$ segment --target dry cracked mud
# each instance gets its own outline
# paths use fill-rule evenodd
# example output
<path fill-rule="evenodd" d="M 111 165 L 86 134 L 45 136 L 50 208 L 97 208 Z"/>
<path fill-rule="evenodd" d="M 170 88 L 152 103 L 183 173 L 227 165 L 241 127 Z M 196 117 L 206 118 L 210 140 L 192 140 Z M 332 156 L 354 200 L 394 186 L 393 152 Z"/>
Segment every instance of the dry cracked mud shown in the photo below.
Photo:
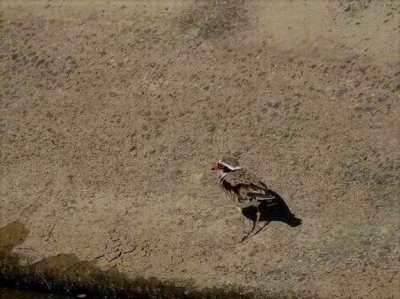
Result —
<path fill-rule="evenodd" d="M 128 279 L 155 277 L 159 281 L 196 290 L 231 287 L 259 294 L 305 297 L 399 298 L 400 182 L 400 28 L 399 5 L 397 1 L 260 1 L 184 0 L 124 1 L 22 1 L 2 0 L 0 9 L 0 228 L 16 223 L 28 231 L 22 242 L 4 244 L 21 265 L 32 265 L 60 256 L 87 262 L 101 271 L 116 271 Z M 246 242 L 236 244 L 251 225 L 225 200 L 210 171 L 211 165 L 225 154 L 238 155 L 243 165 L 262 177 L 303 221 L 302 226 L 293 228 L 281 222 L 272 222 L 263 231 Z"/>

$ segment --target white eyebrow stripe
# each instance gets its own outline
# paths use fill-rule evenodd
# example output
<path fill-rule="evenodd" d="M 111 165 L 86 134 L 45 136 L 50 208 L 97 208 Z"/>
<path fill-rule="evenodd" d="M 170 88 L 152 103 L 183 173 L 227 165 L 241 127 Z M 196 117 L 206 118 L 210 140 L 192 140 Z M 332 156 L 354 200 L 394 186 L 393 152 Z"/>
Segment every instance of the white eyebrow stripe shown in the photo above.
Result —
<path fill-rule="evenodd" d="M 229 168 L 229 169 L 233 171 L 236 170 L 242 169 L 242 167 L 240 166 L 232 167 L 232 166 L 225 163 L 221 161 L 218 162 L 225 166 Z"/>
<path fill-rule="evenodd" d="M 230 167 L 231 170 L 238 170 L 243 168 L 240 166 L 236 166 L 238 167 Z"/>

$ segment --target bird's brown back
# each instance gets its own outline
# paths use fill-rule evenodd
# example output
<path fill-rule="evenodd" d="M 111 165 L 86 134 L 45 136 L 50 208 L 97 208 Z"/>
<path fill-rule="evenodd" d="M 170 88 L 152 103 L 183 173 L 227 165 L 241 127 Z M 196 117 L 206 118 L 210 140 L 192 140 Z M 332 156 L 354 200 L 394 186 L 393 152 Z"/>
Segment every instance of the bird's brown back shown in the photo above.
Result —
<path fill-rule="evenodd" d="M 236 171 L 229 173 L 225 176 L 221 183 L 224 189 L 232 193 L 234 193 L 243 200 L 250 200 L 253 198 L 248 194 L 251 193 L 268 194 L 270 193 L 265 183 L 262 182 L 260 178 L 253 174 L 243 169 L 241 169 Z"/>

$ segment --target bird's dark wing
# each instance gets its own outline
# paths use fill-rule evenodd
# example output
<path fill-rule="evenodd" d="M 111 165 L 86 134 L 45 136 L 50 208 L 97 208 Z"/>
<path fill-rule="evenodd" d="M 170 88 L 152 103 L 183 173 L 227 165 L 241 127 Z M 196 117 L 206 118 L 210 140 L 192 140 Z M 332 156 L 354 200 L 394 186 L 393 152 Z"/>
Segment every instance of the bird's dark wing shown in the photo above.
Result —
<path fill-rule="evenodd" d="M 247 200 L 252 201 L 252 200 L 263 201 L 271 201 L 274 197 L 270 191 L 265 184 L 259 178 L 252 174 L 244 170 L 240 170 L 228 174 L 224 179 L 222 183 L 224 188 L 228 191 L 233 192 L 243 200 Z"/>

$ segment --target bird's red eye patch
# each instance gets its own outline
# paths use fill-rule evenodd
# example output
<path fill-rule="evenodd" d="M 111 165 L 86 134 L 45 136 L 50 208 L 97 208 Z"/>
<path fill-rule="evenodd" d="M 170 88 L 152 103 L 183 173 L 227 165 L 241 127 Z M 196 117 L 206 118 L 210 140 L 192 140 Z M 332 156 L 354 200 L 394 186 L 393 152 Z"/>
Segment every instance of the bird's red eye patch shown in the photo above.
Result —
<path fill-rule="evenodd" d="M 213 167 L 212 170 L 219 170 L 223 168 L 223 165 L 221 163 L 217 162 Z"/>

